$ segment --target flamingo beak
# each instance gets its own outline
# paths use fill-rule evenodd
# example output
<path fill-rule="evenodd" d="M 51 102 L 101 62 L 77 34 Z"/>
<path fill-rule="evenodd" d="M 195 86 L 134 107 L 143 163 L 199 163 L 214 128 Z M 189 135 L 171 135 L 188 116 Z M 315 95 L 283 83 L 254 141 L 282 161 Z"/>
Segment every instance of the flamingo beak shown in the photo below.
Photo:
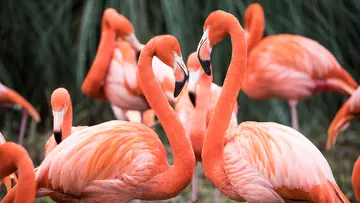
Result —
<path fill-rule="evenodd" d="M 189 93 L 188 93 L 190 100 L 194 107 L 195 107 L 196 103 L 196 88 L 201 75 L 201 70 L 199 69 L 195 71 L 190 71 L 189 74 L 189 84 L 188 82 Z"/>
<path fill-rule="evenodd" d="M 211 61 L 211 53 L 212 49 L 210 45 L 210 42 L 208 38 L 209 28 L 207 28 L 204 32 L 202 37 L 199 43 L 197 48 L 198 58 L 202 67 L 203 68 L 205 73 L 209 76 L 211 76 L 211 67 L 210 69 Z"/>
<path fill-rule="evenodd" d="M 62 140 L 62 127 L 64 115 L 64 109 L 57 111 L 53 110 L 53 118 L 54 116 L 53 123 L 53 130 L 55 139 L 58 145 L 59 144 L 60 144 Z"/>
<path fill-rule="evenodd" d="M 328 135 L 326 147 L 326 150 L 329 150 L 333 144 L 334 145 L 336 142 L 336 140 L 340 132 L 346 130 L 350 124 L 350 121 L 357 117 L 356 116 L 356 115 L 352 113 L 347 109 L 349 108 L 341 108 L 331 123 L 329 128 L 328 131 Z"/>
<path fill-rule="evenodd" d="M 179 95 L 189 78 L 189 72 L 182 58 L 175 52 L 174 53 L 175 61 L 174 68 L 175 80 L 174 98 L 175 98 Z M 181 71 L 181 72 L 179 71 L 180 69 Z"/>

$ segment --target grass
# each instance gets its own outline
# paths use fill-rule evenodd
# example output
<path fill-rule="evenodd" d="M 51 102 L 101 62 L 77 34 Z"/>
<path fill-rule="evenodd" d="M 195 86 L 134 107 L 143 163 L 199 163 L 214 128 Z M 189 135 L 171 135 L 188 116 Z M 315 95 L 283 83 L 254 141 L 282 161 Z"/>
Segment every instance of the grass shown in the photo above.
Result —
<path fill-rule="evenodd" d="M 49 98 L 54 89 L 61 86 L 67 88 L 71 94 L 74 108 L 74 125 L 91 125 L 115 118 L 108 104 L 89 99 L 81 93 L 80 86 L 94 58 L 100 37 L 100 21 L 103 10 L 108 7 L 113 7 L 126 16 L 133 22 L 139 40 L 144 43 L 157 34 L 173 34 L 180 42 L 184 58 L 195 49 L 202 34 L 202 27 L 205 19 L 210 12 L 216 9 L 221 9 L 234 14 L 243 25 L 243 14 L 247 6 L 253 2 L 259 2 L 264 8 L 266 20 L 266 33 L 270 35 L 281 33 L 293 33 L 303 35 L 316 40 L 332 52 L 344 68 L 357 80 L 360 75 L 360 61 L 358 47 L 360 47 L 360 11 L 360 1 L 355 0 L 341 1 L 315 0 L 279 0 L 275 2 L 264 0 L 228 0 L 224 1 L 210 0 L 189 1 L 183 0 L 86 0 L 64 0 L 60 2 L 30 1 L 19 0 L 16 4 L 11 1 L 0 1 L 0 82 L 18 91 L 33 104 L 41 114 L 42 122 L 37 125 L 33 122 L 27 126 L 25 145 L 37 166 L 43 158 L 43 147 L 50 134 L 52 122 Z M 327 129 L 336 112 L 347 98 L 333 93 L 322 93 L 298 105 L 301 132 L 317 145 L 320 149 L 324 148 Z M 354 200 L 350 180 L 352 166 L 357 156 L 360 139 L 356 137 L 356 129 L 354 124 L 342 137 L 334 149 L 324 153 L 332 168 L 337 181 L 348 197 Z M 265 101 L 253 101 L 241 92 L 238 99 L 240 108 L 238 117 L 240 121 L 252 120 L 257 121 L 271 121 L 290 125 L 289 109 L 286 103 L 275 98 Z M 230 58 L 231 46 L 229 38 L 214 48 L 212 58 L 215 69 L 214 79 L 217 84 L 222 84 Z M 0 113 L 0 129 L 9 141 L 16 141 L 21 118 L 20 112 L 4 110 Z M 212 201 L 212 187 L 207 183 L 200 191 L 201 202 Z M 189 198 L 188 189 L 179 198 Z M 165 136 L 161 133 L 161 139 L 166 140 Z"/>

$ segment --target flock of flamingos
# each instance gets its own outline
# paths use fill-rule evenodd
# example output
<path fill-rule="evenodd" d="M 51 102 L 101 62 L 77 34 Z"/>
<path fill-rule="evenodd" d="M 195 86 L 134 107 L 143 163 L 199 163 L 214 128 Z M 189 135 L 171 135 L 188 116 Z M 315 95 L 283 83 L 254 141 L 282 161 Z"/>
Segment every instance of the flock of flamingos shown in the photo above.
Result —
<path fill-rule="evenodd" d="M 111 8 L 105 10 L 102 17 L 101 38 L 96 56 L 91 68 L 82 85 L 82 90 L 89 98 L 110 102 L 117 119 L 92 126 L 72 126 L 72 108 L 71 97 L 66 89 L 58 88 L 52 93 L 50 101 L 53 113 L 53 134 L 45 145 L 45 160 L 35 169 L 27 152 L 20 143 L 7 142 L 0 136 L 0 177 L 8 190 L 1 203 L 21 203 L 34 202 L 35 197 L 49 196 L 56 202 L 123 202 L 147 200 L 162 200 L 175 197 L 192 182 L 192 202 L 197 202 L 197 163 L 202 162 L 205 177 L 216 187 L 214 202 L 220 203 L 220 193 L 234 201 L 254 203 L 307 202 L 327 203 L 350 202 L 337 185 L 327 161 L 315 145 L 299 132 L 296 104 L 319 92 L 330 91 L 342 93 L 350 97 L 336 115 L 328 130 L 327 150 L 334 144 L 337 136 L 360 112 L 360 90 L 356 81 L 342 68 L 333 55 L 316 41 L 298 35 L 282 34 L 264 37 L 265 19 L 261 5 L 254 3 L 249 6 L 245 13 L 244 29 L 232 14 L 219 10 L 210 13 L 203 26 L 203 34 L 196 51 L 188 57 L 187 65 L 183 62 L 180 45 L 175 37 L 170 35 L 156 36 L 144 45 L 137 40 L 132 24 L 127 18 Z M 239 126 L 237 119 L 237 97 L 241 88 L 250 99 L 263 100 L 274 97 L 286 100 L 291 108 L 292 128 L 273 122 L 242 122 Z M 212 82 L 211 50 L 227 35 L 231 36 L 232 48 L 231 62 L 222 88 Z M 0 99 L 10 107 L 23 108 L 37 121 L 41 121 L 38 113 L 25 99 L 11 89 L 0 85 Z M 156 132 L 152 128 L 159 122 L 163 127 L 173 150 L 174 161 L 172 165 L 168 163 L 165 149 Z M 352 183 L 356 197 L 360 202 L 360 163 L 359 158 L 354 166 Z M 20 129 L 19 141 L 23 135 L 23 129 Z"/>

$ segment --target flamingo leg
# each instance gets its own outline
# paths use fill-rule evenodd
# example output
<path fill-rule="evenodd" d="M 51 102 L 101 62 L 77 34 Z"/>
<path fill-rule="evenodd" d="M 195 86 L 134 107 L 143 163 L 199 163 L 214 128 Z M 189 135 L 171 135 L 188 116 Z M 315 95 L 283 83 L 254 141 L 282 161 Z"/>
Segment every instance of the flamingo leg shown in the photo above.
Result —
<path fill-rule="evenodd" d="M 196 161 L 195 165 L 192 181 L 192 194 L 191 199 L 192 203 L 196 203 L 197 201 L 197 197 L 198 181 L 197 183 L 198 179 L 197 181 L 198 169 L 197 163 Z"/>
<path fill-rule="evenodd" d="M 297 105 L 297 101 L 293 100 L 292 100 L 288 102 L 290 107 L 291 113 L 292 124 L 292 128 L 293 128 L 298 131 L 299 131 L 299 128 L 298 115 L 296 107 Z"/>
<path fill-rule="evenodd" d="M 215 188 L 215 203 L 220 203 L 221 201 L 221 194 L 219 190 Z"/>
<path fill-rule="evenodd" d="M 23 109 L 22 112 L 22 117 L 20 129 L 19 138 L 18 143 L 21 145 L 23 145 L 23 142 L 25 130 L 27 122 L 28 116 L 27 112 Z"/>

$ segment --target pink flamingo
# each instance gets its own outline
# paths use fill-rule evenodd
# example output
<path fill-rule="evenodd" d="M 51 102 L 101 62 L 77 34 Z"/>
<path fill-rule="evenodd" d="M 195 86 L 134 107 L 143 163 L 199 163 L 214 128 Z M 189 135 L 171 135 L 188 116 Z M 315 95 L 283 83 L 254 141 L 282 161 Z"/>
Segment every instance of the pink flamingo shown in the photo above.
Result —
<path fill-rule="evenodd" d="M 232 54 L 231 61 L 221 94 L 209 123 L 204 140 L 202 155 L 203 168 L 206 178 L 211 182 L 225 195 L 234 201 L 246 201 L 250 203 L 261 202 L 292 202 L 296 200 L 318 202 L 350 202 L 337 185 L 329 165 L 319 150 L 304 136 L 292 128 L 272 122 L 244 122 L 235 128 L 228 128 L 234 106 L 237 100 L 237 96 L 243 83 L 247 62 L 247 49 L 244 31 L 236 18 L 229 13 L 219 10 L 210 13 L 203 26 L 204 33 L 198 45 L 198 57 L 206 74 L 211 75 L 210 65 L 212 48 L 223 39 L 226 35 L 230 35 L 232 44 Z"/>
<path fill-rule="evenodd" d="M 197 177 L 199 168 L 197 163 L 201 161 L 201 154 L 206 128 L 212 115 L 216 103 L 220 95 L 222 88 L 214 83 L 212 83 L 212 77 L 205 74 L 197 57 L 197 53 L 193 52 L 188 56 L 187 66 L 189 70 L 189 83 L 185 86 L 184 90 L 179 96 L 174 108 L 180 120 L 184 126 L 187 134 L 191 140 L 197 162 L 195 165 L 195 169 L 192 182 L 192 202 L 197 202 L 197 196 L 198 182 Z M 235 104 L 231 120 L 229 127 L 234 127 L 238 126 L 237 119 L 238 106 Z M 215 202 L 220 203 L 220 192 L 215 189 Z"/>
<path fill-rule="evenodd" d="M 82 90 L 85 95 L 94 99 L 110 102 L 115 115 L 119 119 L 124 119 L 137 122 L 145 120 L 150 122 L 149 126 L 155 124 L 154 115 L 147 102 L 144 95 L 139 79 L 139 75 L 137 69 L 137 56 L 144 46 L 137 39 L 131 22 L 124 16 L 120 14 L 113 8 L 109 8 L 104 11 L 102 19 L 101 38 L 96 56 L 92 65 L 82 85 Z M 155 75 L 167 97 L 168 100 L 173 103 L 175 99 L 172 94 L 175 82 L 173 73 L 171 68 L 162 62 L 155 56 L 152 61 Z M 129 110 L 137 111 L 142 115 L 139 120 L 139 115 L 133 112 L 129 114 L 126 112 Z M 144 118 L 143 113 L 148 110 L 152 113 L 147 114 L 150 118 Z M 117 38 L 115 41 L 115 35 Z"/>
<path fill-rule="evenodd" d="M 54 193 L 58 193 L 61 198 L 86 202 L 115 202 L 124 203 L 134 199 L 153 200 L 167 199 L 177 196 L 190 182 L 193 174 L 195 159 L 190 140 L 186 135 L 183 126 L 168 102 L 155 77 L 151 66 L 151 62 L 154 55 L 174 69 L 176 82 L 175 86 L 174 97 L 178 96 L 188 78 L 188 71 L 182 59 L 180 46 L 176 38 L 170 35 L 156 36 L 146 44 L 141 53 L 138 66 L 139 70 L 139 77 L 146 99 L 163 126 L 173 151 L 174 163 L 171 167 L 167 161 L 165 149 L 157 134 L 151 129 L 143 124 L 118 120 L 110 121 L 75 131 L 50 152 L 36 171 L 36 182 L 37 189 L 43 188 Z M 7 203 L 11 202 L 18 186 L 15 186 L 7 195 L 1 203 Z"/>
<path fill-rule="evenodd" d="M 259 3 L 250 6 L 245 15 L 245 27 L 247 31 L 248 47 L 248 66 L 246 76 L 243 82 L 243 90 L 250 98 L 258 100 L 264 100 L 276 97 L 288 101 L 291 110 L 292 128 L 299 130 L 298 114 L 296 108 L 298 101 L 304 101 L 319 92 L 330 91 L 340 92 L 346 95 L 351 95 L 359 84 L 355 81 L 351 76 L 338 62 L 334 56 L 324 47 L 317 42 L 311 39 L 302 36 L 290 34 L 280 34 L 266 37 L 262 39 L 265 23 L 263 11 Z"/>

